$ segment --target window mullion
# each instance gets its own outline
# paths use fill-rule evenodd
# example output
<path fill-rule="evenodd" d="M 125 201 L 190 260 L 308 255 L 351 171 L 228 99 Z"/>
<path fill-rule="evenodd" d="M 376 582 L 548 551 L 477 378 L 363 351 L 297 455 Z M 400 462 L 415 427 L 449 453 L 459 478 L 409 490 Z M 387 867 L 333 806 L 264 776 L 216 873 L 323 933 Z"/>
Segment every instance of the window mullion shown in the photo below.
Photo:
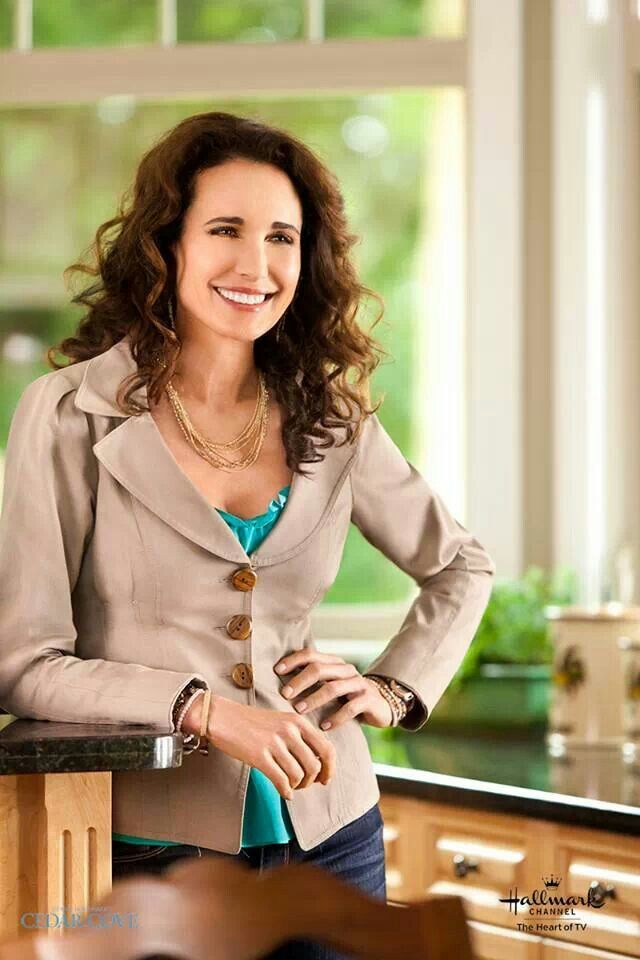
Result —
<path fill-rule="evenodd" d="M 14 0 L 13 33 L 13 49 L 19 51 L 30 51 L 33 46 L 33 0 Z"/>
<path fill-rule="evenodd" d="M 156 0 L 157 31 L 158 41 L 162 47 L 176 46 L 177 42 L 177 0 Z"/>
<path fill-rule="evenodd" d="M 325 38 L 325 0 L 303 0 L 304 4 L 305 25 L 304 34 L 306 40 L 315 43 L 321 43 Z"/>

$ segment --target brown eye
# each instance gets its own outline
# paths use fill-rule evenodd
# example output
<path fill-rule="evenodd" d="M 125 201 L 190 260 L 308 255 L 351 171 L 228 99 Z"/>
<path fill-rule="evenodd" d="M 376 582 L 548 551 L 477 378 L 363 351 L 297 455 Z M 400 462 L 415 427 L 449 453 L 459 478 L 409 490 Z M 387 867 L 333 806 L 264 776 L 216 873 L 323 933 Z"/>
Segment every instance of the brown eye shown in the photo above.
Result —
<path fill-rule="evenodd" d="M 220 234 L 221 236 L 223 231 L 231 230 L 235 233 L 235 228 L 231 227 L 218 227 L 207 232 L 211 235 L 215 235 Z M 272 236 L 282 238 L 289 244 L 293 244 L 294 241 L 287 234 L 280 233 Z"/>

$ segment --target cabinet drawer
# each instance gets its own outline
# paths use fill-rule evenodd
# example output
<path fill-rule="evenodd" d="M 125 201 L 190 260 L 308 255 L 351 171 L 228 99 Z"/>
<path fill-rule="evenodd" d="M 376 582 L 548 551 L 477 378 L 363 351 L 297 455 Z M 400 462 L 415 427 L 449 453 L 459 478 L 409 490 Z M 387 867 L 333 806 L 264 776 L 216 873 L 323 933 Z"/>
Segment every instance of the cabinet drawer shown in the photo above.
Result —
<path fill-rule="evenodd" d="M 592 945 L 600 949 L 640 956 L 640 840 L 565 827 L 559 828 L 554 853 L 554 869 L 562 878 L 561 885 L 556 892 L 563 897 L 582 897 L 587 903 L 578 903 L 575 908 L 576 919 L 586 926 L 585 930 L 572 932 L 571 939 L 582 945 Z M 589 890 L 593 899 L 602 906 L 588 906 Z"/>
<path fill-rule="evenodd" d="M 508 892 L 510 886 L 516 885 L 522 874 L 522 867 L 526 858 L 526 850 L 523 845 L 516 842 L 489 836 L 479 840 L 476 829 L 472 835 L 454 829 L 442 831 L 435 841 L 435 854 L 438 878 L 456 882 L 463 879 L 471 885 L 489 886 Z"/>
<path fill-rule="evenodd" d="M 531 862 L 524 822 L 508 818 L 501 818 L 456 812 L 443 808 L 434 817 L 429 810 L 422 818 L 423 894 L 452 894 L 464 897 L 470 918 L 504 926 L 511 925 L 508 908 L 501 900 L 513 895 L 515 889 L 526 889 L 531 871 Z"/>
<path fill-rule="evenodd" d="M 542 939 L 515 931 L 507 930 L 481 922 L 470 920 L 468 924 L 474 956 L 475 960 L 543 960 Z"/>
<path fill-rule="evenodd" d="M 627 955 L 619 954 L 588 947 L 579 946 L 571 944 L 564 945 L 543 939 L 543 960 L 633 960 Z"/>
<path fill-rule="evenodd" d="M 616 913 L 631 917 L 640 918 L 640 864 L 634 864 L 630 861 L 625 865 L 618 856 L 614 862 L 610 859 L 590 855 L 587 851 L 570 853 L 568 866 L 567 887 L 571 895 L 581 895 L 586 896 L 589 889 L 593 890 L 594 902 L 603 902 L 616 908 Z"/>

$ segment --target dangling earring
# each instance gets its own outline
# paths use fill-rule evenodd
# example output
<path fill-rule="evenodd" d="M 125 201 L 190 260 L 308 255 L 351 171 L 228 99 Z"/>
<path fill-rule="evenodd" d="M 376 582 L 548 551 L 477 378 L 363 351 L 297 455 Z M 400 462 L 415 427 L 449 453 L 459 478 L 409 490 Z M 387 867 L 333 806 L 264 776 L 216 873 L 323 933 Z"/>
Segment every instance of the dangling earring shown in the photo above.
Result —
<path fill-rule="evenodd" d="M 276 342 L 279 342 L 280 339 L 281 329 L 283 325 L 283 319 L 282 316 L 278 322 L 276 329 Z"/>
<path fill-rule="evenodd" d="M 153 355 L 153 359 L 154 365 L 158 366 L 162 369 L 167 368 L 167 362 L 162 351 L 156 351 Z M 169 319 L 168 328 L 175 332 L 174 316 L 171 298 L 168 299 L 168 311 Z"/>

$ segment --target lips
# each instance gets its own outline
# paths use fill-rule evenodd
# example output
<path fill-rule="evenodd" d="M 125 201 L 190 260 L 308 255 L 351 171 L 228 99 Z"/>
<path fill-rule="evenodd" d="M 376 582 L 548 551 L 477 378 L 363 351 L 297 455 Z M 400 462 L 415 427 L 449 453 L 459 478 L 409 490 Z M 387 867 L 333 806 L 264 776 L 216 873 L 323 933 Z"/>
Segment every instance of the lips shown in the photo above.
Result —
<path fill-rule="evenodd" d="M 265 299 L 258 303 L 245 303 L 232 300 L 223 296 L 216 287 L 212 287 L 212 289 L 229 308 L 241 312 L 250 312 L 256 314 L 266 307 L 275 294 L 269 294 L 265 295 Z"/>
<path fill-rule="evenodd" d="M 267 293 L 265 296 L 265 300 L 262 302 L 265 302 L 272 298 L 275 294 L 275 292 L 273 293 Z M 225 299 L 220 292 L 220 288 L 214 286 L 211 288 L 223 298 L 221 299 Z M 226 300 L 228 301 L 226 302 L 234 302 L 232 301 Z M 223 288 L 226 289 L 231 289 L 229 288 Z M 256 295 L 258 294 L 253 294 Z"/>

